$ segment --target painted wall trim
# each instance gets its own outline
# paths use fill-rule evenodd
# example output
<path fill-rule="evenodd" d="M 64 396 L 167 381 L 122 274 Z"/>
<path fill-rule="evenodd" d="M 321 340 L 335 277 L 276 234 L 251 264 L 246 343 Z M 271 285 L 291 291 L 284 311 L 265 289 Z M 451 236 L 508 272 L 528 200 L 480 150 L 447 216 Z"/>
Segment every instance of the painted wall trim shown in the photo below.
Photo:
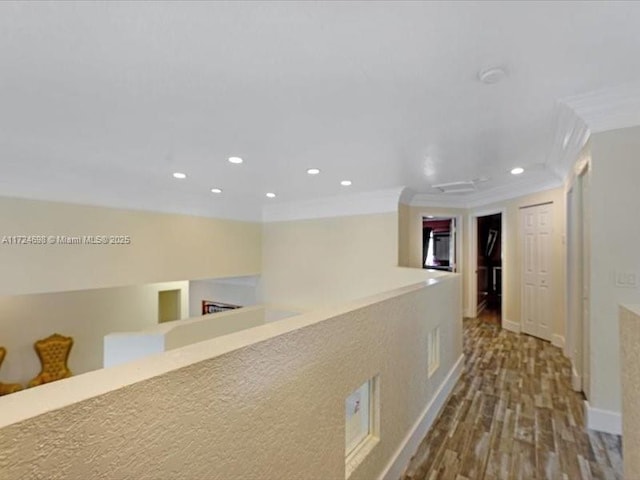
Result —
<path fill-rule="evenodd" d="M 585 408 L 587 428 L 598 431 L 618 435 L 622 435 L 622 416 L 620 412 L 617 412 L 600 409 L 593 407 L 585 399 Z"/>
<path fill-rule="evenodd" d="M 555 115 L 555 133 L 549 156 L 546 163 L 559 177 L 566 180 L 570 175 L 573 164 L 590 136 L 590 131 L 583 118 L 579 117 L 573 109 L 567 103 L 560 101 L 557 105 Z"/>
<path fill-rule="evenodd" d="M 402 443 L 385 469 L 377 480 L 396 480 L 402 476 L 408 466 L 412 456 L 417 450 L 420 443 L 430 429 L 461 375 L 464 364 L 464 355 L 461 355 L 451 369 L 433 397 L 405 438 Z"/>
<path fill-rule="evenodd" d="M 259 275 L 245 275 L 247 276 L 225 277 L 199 279 L 190 280 L 192 281 L 210 282 L 216 284 L 223 284 L 232 285 L 253 287 L 257 286 L 261 276 Z"/>
<path fill-rule="evenodd" d="M 514 322 L 510 320 L 506 319 L 502 319 L 502 327 L 507 330 L 517 333 L 521 333 L 521 327 L 520 323 Z"/>
<path fill-rule="evenodd" d="M 262 218 L 263 222 L 289 221 L 370 214 L 397 212 L 399 200 L 405 187 L 399 187 L 390 189 L 327 197 L 303 201 L 284 203 L 263 206 Z"/>
<path fill-rule="evenodd" d="M 565 179 L 570 176 L 573 163 L 588 140 L 592 133 L 596 133 L 635 126 L 640 124 L 640 86 L 636 83 L 622 85 L 596 90 L 583 94 L 563 98 L 557 103 L 555 123 L 555 135 L 550 154 L 546 163 L 556 174 Z"/>
<path fill-rule="evenodd" d="M 565 344 L 565 337 L 561 335 L 557 334 L 553 334 L 551 340 L 552 345 L 553 345 L 564 350 Z"/>
<path fill-rule="evenodd" d="M 588 126 L 592 133 L 596 133 L 635 126 L 640 124 L 640 85 L 636 83 L 630 83 L 624 85 L 592 91 L 588 93 L 565 98 L 561 101 L 570 107 Z"/>
<path fill-rule="evenodd" d="M 508 185 L 499 186 L 488 190 L 471 194 L 461 195 L 456 196 L 444 194 L 415 194 L 410 202 L 410 206 L 419 207 L 462 208 L 471 209 L 505 201 L 535 193 L 560 187 L 564 184 L 563 180 L 559 177 L 550 179 L 548 178 L 534 178 L 528 181 L 522 181 Z"/>
<path fill-rule="evenodd" d="M 468 208 L 470 195 L 435 194 L 426 194 L 416 193 L 410 201 L 409 206 L 419 207 Z"/>

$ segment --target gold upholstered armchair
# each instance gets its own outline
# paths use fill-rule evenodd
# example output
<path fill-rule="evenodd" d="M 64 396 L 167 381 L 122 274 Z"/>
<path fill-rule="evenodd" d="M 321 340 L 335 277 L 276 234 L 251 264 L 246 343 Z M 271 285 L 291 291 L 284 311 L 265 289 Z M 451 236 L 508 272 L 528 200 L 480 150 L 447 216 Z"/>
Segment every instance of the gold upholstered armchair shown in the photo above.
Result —
<path fill-rule="evenodd" d="M 41 370 L 39 374 L 28 383 L 28 387 L 32 387 L 51 382 L 72 376 L 71 372 L 67 365 L 68 359 L 73 342 L 73 338 L 60 335 L 56 333 L 44 339 L 34 342 L 34 348 L 41 362 Z"/>
<path fill-rule="evenodd" d="M 6 395 L 12 393 L 22 390 L 22 385 L 16 383 L 10 384 L 0 382 L 0 396 Z M 0 367 L 3 362 L 7 352 L 6 348 L 0 346 Z"/>

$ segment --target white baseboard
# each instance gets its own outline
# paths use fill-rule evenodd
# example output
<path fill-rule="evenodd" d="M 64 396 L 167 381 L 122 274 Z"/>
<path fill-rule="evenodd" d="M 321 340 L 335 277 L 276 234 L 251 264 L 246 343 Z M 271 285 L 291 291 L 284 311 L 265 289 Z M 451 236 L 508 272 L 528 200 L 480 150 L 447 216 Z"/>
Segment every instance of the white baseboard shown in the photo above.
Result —
<path fill-rule="evenodd" d="M 415 453 L 452 391 L 462 372 L 464 364 L 464 355 L 461 355 L 449 372 L 436 393 L 402 442 L 389 463 L 378 478 L 378 480 L 397 480 L 402 477 L 412 457 Z"/>
<path fill-rule="evenodd" d="M 464 310 L 464 318 L 474 318 L 477 316 L 475 312 L 471 309 L 470 308 Z"/>
<path fill-rule="evenodd" d="M 507 330 L 517 333 L 521 333 L 521 328 L 520 323 L 514 322 L 503 318 L 502 323 L 502 327 Z"/>
<path fill-rule="evenodd" d="M 587 428 L 601 432 L 619 435 L 622 435 L 622 417 L 621 413 L 595 408 L 590 406 L 589 402 L 585 400 Z"/>
<path fill-rule="evenodd" d="M 564 350 L 565 343 L 565 339 L 563 335 L 553 334 L 551 340 L 552 345 L 553 345 L 560 348 Z"/>

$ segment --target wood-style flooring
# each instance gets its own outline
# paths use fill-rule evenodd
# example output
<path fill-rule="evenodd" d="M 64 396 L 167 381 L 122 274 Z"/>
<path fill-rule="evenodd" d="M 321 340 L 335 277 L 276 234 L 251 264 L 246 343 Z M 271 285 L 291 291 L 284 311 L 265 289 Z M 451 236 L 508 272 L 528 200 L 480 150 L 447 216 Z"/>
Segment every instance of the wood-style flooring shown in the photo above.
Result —
<path fill-rule="evenodd" d="M 622 479 L 621 439 L 617 436 L 586 430 L 582 395 L 573 391 L 570 384 L 570 364 L 559 349 L 539 339 L 502 330 L 496 320 L 485 315 L 485 319 L 464 319 L 464 340 L 465 368 L 449 399 L 413 458 L 404 476 L 404 480 L 558 479 L 563 480 L 592 479 Z"/>

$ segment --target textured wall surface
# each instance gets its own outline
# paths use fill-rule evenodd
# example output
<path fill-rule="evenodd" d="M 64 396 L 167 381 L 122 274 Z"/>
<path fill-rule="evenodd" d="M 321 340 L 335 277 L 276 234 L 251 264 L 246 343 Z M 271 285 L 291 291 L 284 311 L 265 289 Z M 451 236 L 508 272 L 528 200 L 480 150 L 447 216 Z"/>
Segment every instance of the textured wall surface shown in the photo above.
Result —
<path fill-rule="evenodd" d="M 167 282 L 145 285 L 42 294 L 7 296 L 0 297 L 0 344 L 8 349 L 8 354 L 2 366 L 0 377 L 3 381 L 26 383 L 40 372 L 40 362 L 33 348 L 33 343 L 56 332 L 74 338 L 74 344 L 69 357 L 69 367 L 75 375 L 103 367 L 103 336 L 116 331 L 142 330 L 158 324 L 158 292 L 163 290 L 182 289 L 182 317 L 188 316 L 188 282 Z"/>
<path fill-rule="evenodd" d="M 9 295 L 87 289 L 170 281 L 256 274 L 260 272 L 261 256 L 261 224 L 172 214 L 166 214 L 0 197 L 0 237 L 7 235 L 81 236 L 86 235 L 129 235 L 131 240 L 130 245 L 1 245 L 0 258 L 3 274 L 0 278 L 0 295 Z"/>
<path fill-rule="evenodd" d="M 193 318 L 166 323 L 165 325 L 171 328 L 166 331 L 165 338 L 165 350 L 179 348 L 194 343 L 229 334 L 238 331 L 254 327 L 265 323 L 265 308 L 260 306 L 253 306 Z"/>
<path fill-rule="evenodd" d="M 640 306 L 620 308 L 620 329 L 621 359 L 622 370 L 621 374 L 622 384 L 622 410 L 623 420 L 622 424 L 623 444 L 624 476 L 629 479 L 640 478 L 640 412 L 638 408 L 640 401 Z"/>
<path fill-rule="evenodd" d="M 61 479 L 163 480 L 168 479 L 272 480 L 293 479 L 341 480 L 345 479 L 344 399 L 367 379 L 380 374 L 381 440 L 350 478 L 354 480 L 372 480 L 381 473 L 462 352 L 460 293 L 459 276 L 447 276 L 428 286 L 423 283 L 335 308 L 306 314 L 165 353 L 152 358 L 47 385 L 0 399 L 0 424 L 9 425 L 0 429 L 0 480 Z M 23 414 L 29 402 L 56 405 L 56 396 L 68 395 L 76 384 L 90 389 L 103 382 L 115 385 L 117 381 L 141 375 L 147 369 L 157 375 L 13 424 L 9 416 Z M 431 378 L 427 378 L 427 333 L 439 324 L 442 338 L 440 367 Z"/>

